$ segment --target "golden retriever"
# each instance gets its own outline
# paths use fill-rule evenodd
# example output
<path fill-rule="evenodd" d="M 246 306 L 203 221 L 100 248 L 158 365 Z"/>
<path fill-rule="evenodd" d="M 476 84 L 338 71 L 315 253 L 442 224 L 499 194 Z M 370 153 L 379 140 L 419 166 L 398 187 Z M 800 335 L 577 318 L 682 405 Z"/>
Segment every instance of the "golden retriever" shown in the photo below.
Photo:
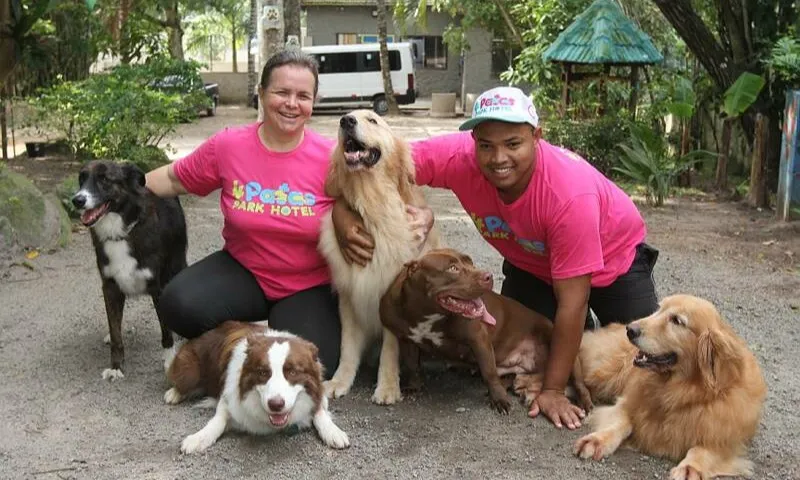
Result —
<path fill-rule="evenodd" d="M 690 295 L 675 295 L 664 299 L 656 313 L 625 326 L 613 325 L 584 335 L 579 354 L 584 369 L 585 381 L 596 400 L 609 401 L 617 397 L 615 405 L 596 408 L 588 420 L 594 432 L 579 439 L 574 446 L 574 453 L 582 458 L 601 459 L 612 454 L 624 442 L 645 453 L 669 458 L 680 463 L 670 471 L 672 480 L 703 480 L 725 475 L 752 475 L 752 463 L 745 458 L 747 447 L 757 430 L 766 393 L 766 386 L 755 356 L 710 302 Z"/>
<path fill-rule="evenodd" d="M 332 378 L 325 384 L 327 396 L 338 397 L 347 394 L 352 385 L 366 347 L 382 335 L 382 342 L 377 385 L 372 400 L 379 404 L 393 404 L 401 399 L 399 372 L 399 345 L 396 337 L 383 327 L 379 315 L 380 299 L 405 263 L 438 246 L 438 233 L 433 229 L 422 245 L 410 228 L 405 205 L 424 206 L 425 200 L 421 190 L 414 182 L 415 172 L 408 144 L 393 134 L 391 127 L 379 116 L 370 110 L 356 110 L 341 118 L 337 145 L 332 154 L 331 164 L 326 182 L 326 193 L 346 202 L 362 219 L 374 242 L 373 259 L 365 266 L 347 263 L 341 253 L 329 214 L 323 219 L 319 246 L 331 269 L 333 286 L 338 292 L 342 332 L 340 362 Z"/>

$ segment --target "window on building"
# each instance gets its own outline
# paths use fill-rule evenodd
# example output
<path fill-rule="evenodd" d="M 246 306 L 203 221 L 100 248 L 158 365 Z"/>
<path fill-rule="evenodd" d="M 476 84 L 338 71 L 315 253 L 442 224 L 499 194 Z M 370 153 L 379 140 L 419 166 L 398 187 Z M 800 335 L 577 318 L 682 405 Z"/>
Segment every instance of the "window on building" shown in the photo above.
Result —
<path fill-rule="evenodd" d="M 517 47 L 511 49 L 504 40 L 498 39 L 494 39 L 492 45 L 492 75 L 498 77 L 512 65 L 514 58 L 521 53 L 521 49 Z"/>
<path fill-rule="evenodd" d="M 355 44 L 359 43 L 358 40 L 358 34 L 354 33 L 337 33 L 337 44 L 340 45 Z"/>
<path fill-rule="evenodd" d="M 439 36 L 415 36 L 413 37 L 408 37 L 408 41 L 414 44 L 415 58 L 415 63 L 422 68 L 439 69 L 447 69 L 447 48 L 443 41 L 443 37 Z"/>

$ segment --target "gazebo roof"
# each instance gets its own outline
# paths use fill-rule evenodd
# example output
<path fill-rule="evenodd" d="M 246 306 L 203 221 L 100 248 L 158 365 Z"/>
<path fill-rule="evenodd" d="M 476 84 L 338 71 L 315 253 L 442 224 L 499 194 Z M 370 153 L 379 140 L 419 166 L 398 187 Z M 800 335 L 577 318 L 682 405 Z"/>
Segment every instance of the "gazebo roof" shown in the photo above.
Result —
<path fill-rule="evenodd" d="M 623 12 L 614 0 L 595 0 L 585 11 L 578 15 L 572 24 L 560 34 L 553 44 L 548 47 L 542 55 L 545 60 L 560 62 L 588 64 L 649 64 L 658 63 L 663 60 L 663 56 L 655 47 L 648 36 L 635 25 Z"/>

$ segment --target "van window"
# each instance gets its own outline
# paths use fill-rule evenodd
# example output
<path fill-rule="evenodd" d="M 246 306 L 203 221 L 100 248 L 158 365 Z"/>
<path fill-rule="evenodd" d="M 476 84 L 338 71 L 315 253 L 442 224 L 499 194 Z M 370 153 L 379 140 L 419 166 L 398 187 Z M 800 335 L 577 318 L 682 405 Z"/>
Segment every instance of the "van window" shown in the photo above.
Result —
<path fill-rule="evenodd" d="M 359 52 L 362 67 L 359 71 L 369 72 L 380 71 L 380 54 L 379 50 L 374 52 Z M 389 50 L 389 55 L 390 71 L 399 71 L 401 67 L 400 53 L 396 50 Z"/>
<path fill-rule="evenodd" d="M 380 71 L 380 63 L 379 50 L 368 52 L 348 52 L 315 54 L 313 55 L 318 62 L 320 74 L 371 72 Z M 390 71 L 399 71 L 401 68 L 400 52 L 396 50 L 389 50 Z"/>

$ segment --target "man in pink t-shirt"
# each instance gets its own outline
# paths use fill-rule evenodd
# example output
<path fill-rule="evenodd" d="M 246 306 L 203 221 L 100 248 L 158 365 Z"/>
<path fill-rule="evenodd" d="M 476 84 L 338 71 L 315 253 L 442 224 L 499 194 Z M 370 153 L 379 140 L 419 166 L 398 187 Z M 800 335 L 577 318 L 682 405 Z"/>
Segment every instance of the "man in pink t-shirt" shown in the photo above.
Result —
<path fill-rule="evenodd" d="M 502 294 L 513 298 L 554 321 L 549 362 L 542 392 L 531 407 L 530 416 L 543 412 L 558 427 L 578 428 L 585 413 L 563 395 L 585 325 L 591 326 L 595 317 L 602 326 L 612 322 L 627 323 L 657 310 L 657 297 L 651 272 L 659 252 L 645 243 L 646 231 L 644 222 L 635 205 L 625 193 L 577 154 L 550 144 L 542 139 L 536 111 L 530 99 L 517 88 L 499 87 L 483 93 L 475 102 L 472 117 L 459 128 L 472 131 L 427 139 L 413 144 L 413 156 L 417 171 L 416 183 L 453 190 L 481 234 L 504 258 Z M 343 245 L 351 261 L 364 262 L 371 258 L 371 240 L 364 235 L 357 224 L 348 224 L 349 215 L 337 202 L 333 215 L 349 245 Z M 429 230 L 432 223 L 432 215 L 425 221 L 423 212 L 421 223 Z"/>

